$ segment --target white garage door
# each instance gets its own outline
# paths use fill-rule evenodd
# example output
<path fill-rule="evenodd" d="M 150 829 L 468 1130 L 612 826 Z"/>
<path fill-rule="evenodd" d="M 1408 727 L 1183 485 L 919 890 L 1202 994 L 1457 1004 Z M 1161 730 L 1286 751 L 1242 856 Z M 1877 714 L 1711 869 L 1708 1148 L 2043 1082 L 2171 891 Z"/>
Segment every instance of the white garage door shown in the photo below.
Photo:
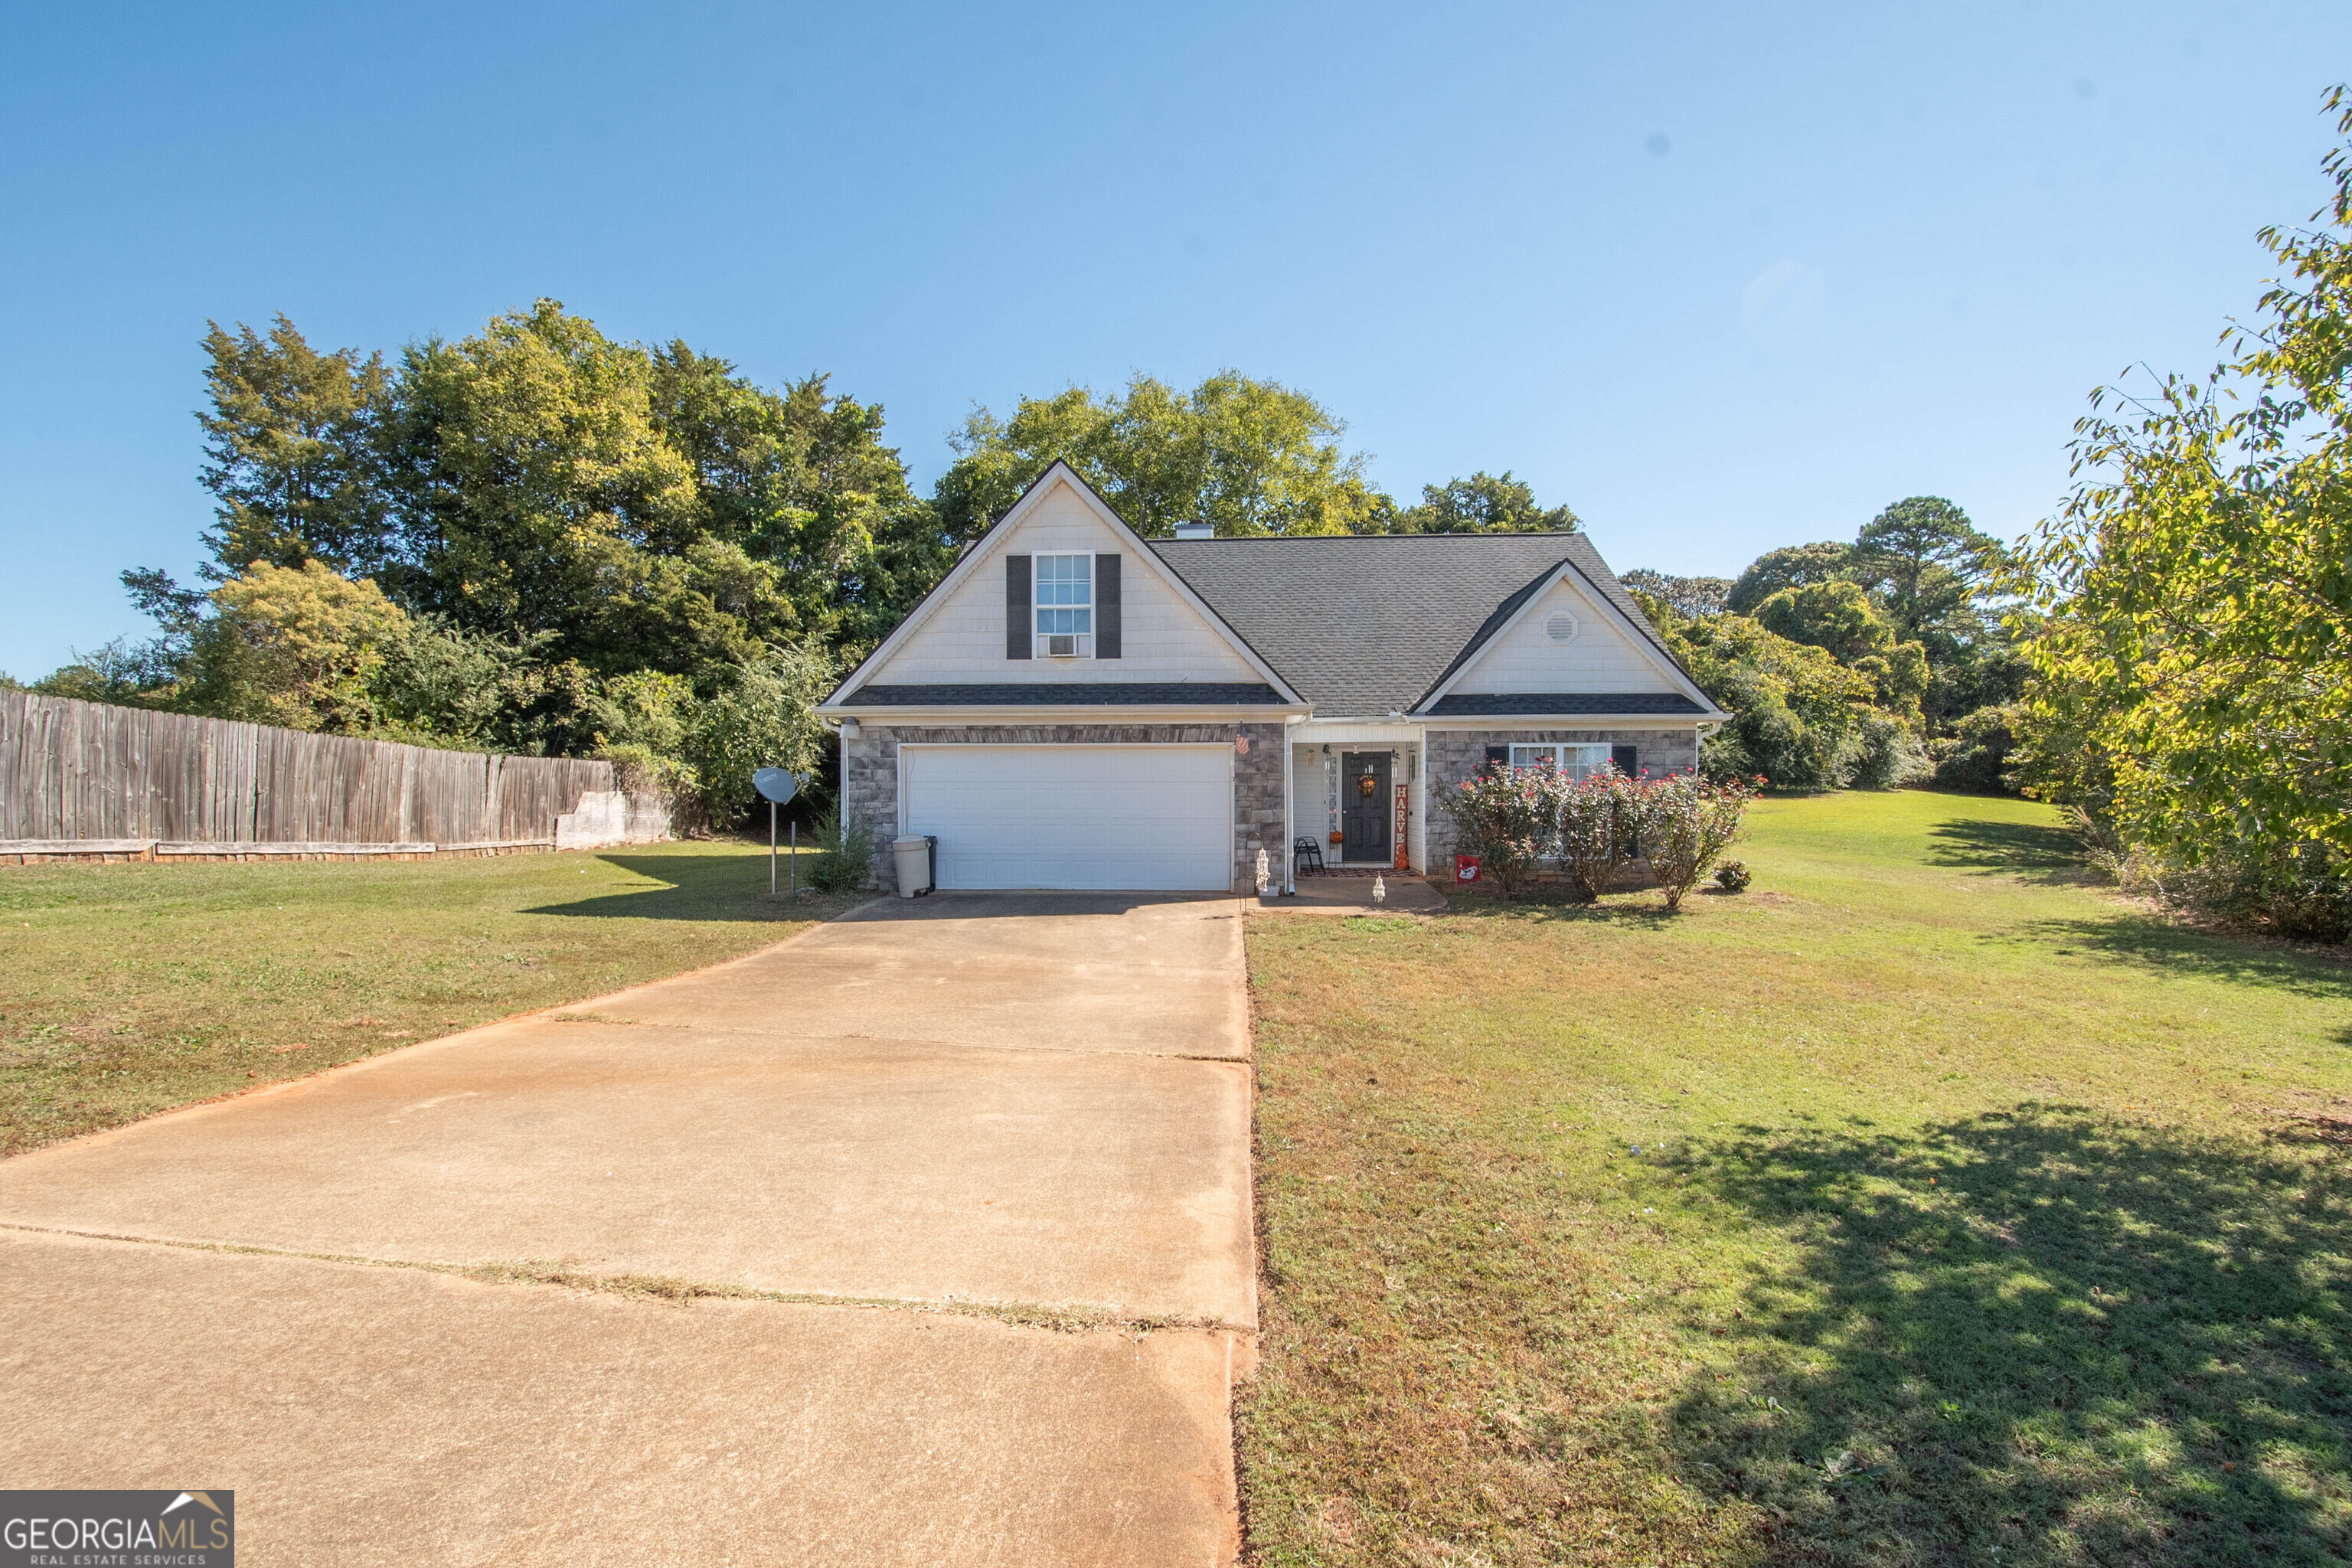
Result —
<path fill-rule="evenodd" d="M 1147 890 L 1226 890 L 1233 885 L 1233 753 L 1223 745 L 947 745 L 902 747 L 900 753 L 907 832 L 938 837 L 938 884 L 944 889 L 1097 889 Z"/>

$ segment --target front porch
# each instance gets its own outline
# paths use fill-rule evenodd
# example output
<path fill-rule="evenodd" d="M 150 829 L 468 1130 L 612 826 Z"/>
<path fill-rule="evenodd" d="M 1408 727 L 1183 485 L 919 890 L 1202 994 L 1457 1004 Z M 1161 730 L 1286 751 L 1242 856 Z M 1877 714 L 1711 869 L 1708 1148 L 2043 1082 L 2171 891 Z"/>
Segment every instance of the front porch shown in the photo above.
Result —
<path fill-rule="evenodd" d="M 1291 726 L 1286 759 L 1291 799 L 1290 872 L 1285 890 L 1321 881 L 1361 881 L 1368 885 L 1375 876 L 1417 879 L 1425 868 L 1426 753 L 1423 726 L 1416 723 L 1354 723 L 1309 721 Z"/>

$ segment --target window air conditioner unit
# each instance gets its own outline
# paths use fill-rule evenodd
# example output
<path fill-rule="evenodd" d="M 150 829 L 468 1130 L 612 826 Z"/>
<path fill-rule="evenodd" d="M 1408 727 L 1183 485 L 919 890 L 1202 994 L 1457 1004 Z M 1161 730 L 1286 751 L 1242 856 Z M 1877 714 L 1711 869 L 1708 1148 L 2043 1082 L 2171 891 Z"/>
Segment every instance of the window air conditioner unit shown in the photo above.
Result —
<path fill-rule="evenodd" d="M 1077 638 L 1074 634 L 1056 634 L 1047 636 L 1047 653 L 1049 658 L 1075 658 L 1078 656 Z"/>

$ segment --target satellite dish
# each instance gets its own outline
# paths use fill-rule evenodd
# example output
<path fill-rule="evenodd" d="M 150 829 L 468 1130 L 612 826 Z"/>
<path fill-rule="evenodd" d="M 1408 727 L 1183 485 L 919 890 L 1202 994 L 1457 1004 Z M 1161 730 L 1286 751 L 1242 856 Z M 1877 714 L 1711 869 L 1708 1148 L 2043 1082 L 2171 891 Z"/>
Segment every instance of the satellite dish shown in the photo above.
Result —
<path fill-rule="evenodd" d="M 756 770 L 752 777 L 755 788 L 763 798 L 777 805 L 787 804 L 792 801 L 805 780 L 805 775 L 797 775 L 780 768 L 769 767 Z"/>

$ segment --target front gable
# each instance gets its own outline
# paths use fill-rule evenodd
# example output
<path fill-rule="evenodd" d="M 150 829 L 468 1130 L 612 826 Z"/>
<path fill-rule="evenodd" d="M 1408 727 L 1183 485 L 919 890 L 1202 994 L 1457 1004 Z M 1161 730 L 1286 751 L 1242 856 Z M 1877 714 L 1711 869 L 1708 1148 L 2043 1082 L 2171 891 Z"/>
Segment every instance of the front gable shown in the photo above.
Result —
<path fill-rule="evenodd" d="M 827 709 L 907 699 L 895 694 L 968 690 L 970 697 L 942 696 L 944 702 L 1002 700 L 1008 687 L 1034 691 L 1096 686 L 1126 688 L 1124 696 L 1172 686 L 1179 693 L 1143 700 L 1181 701 L 1182 688 L 1200 687 L 1203 700 L 1230 700 L 1235 689 L 1274 687 L 1277 701 L 1297 700 L 1277 676 L 1065 464 L 1057 460 L 974 546 L 826 702 Z M 1006 583 L 1013 557 L 1032 564 L 1039 555 L 1117 555 L 1119 559 L 1117 658 L 1011 658 L 1008 645 L 1030 596 L 1027 584 L 1009 601 Z M 997 688 L 994 699 L 981 696 L 982 688 Z M 871 700 L 857 694 L 877 688 Z"/>
<path fill-rule="evenodd" d="M 1564 563 L 1494 632 L 1427 695 L 1420 710 L 1433 711 L 1448 698 L 1455 708 L 1492 710 L 1493 702 L 1472 704 L 1466 700 L 1517 695 L 1550 699 L 1587 695 L 1611 698 L 1615 711 L 1637 711 L 1640 697 L 1657 696 L 1656 712 L 1702 711 L 1715 716 L 1716 707 L 1667 655 L 1570 563 Z"/>

